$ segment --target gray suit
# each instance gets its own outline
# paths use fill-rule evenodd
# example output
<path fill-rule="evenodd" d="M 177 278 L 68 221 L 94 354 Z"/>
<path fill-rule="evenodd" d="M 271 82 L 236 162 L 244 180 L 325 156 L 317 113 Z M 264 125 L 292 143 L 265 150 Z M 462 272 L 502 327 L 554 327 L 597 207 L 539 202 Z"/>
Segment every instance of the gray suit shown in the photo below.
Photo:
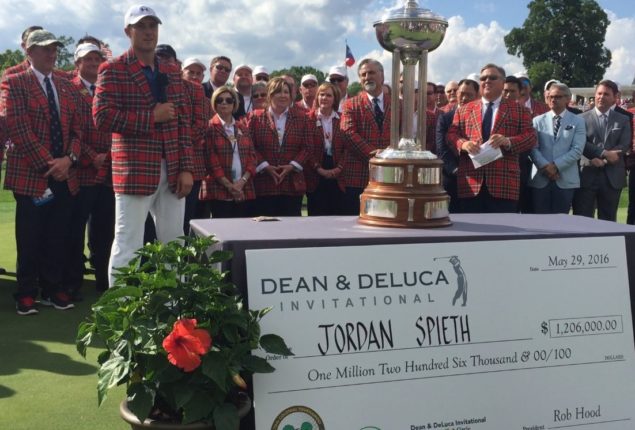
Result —
<path fill-rule="evenodd" d="M 616 164 L 607 163 L 602 168 L 582 163 L 580 177 L 581 185 L 574 199 L 574 214 L 593 217 L 596 206 L 598 211 L 598 219 L 616 221 L 617 208 L 622 188 L 626 187 L 626 173 L 623 155 Z M 624 154 L 629 150 L 631 143 L 631 131 L 628 117 L 612 110 L 608 111 L 608 117 L 606 133 L 602 130 L 596 108 L 579 115 L 584 119 L 586 126 L 586 142 L 583 154 L 587 159 L 602 158 L 603 150 L 621 150 Z"/>
<path fill-rule="evenodd" d="M 586 128 L 584 120 L 565 109 L 560 115 L 561 119 L 560 126 L 557 136 L 554 136 L 553 124 L 554 112 L 550 111 L 537 117 L 533 118 L 533 125 L 538 137 L 538 145 L 531 150 L 530 156 L 533 162 L 531 178 L 528 185 L 532 188 L 532 196 L 536 213 L 568 213 L 571 205 L 574 194 L 573 190 L 580 186 L 579 163 L 586 141 Z M 551 181 L 548 176 L 539 170 L 551 163 L 555 164 L 558 170 L 559 178 L 555 181 Z"/>

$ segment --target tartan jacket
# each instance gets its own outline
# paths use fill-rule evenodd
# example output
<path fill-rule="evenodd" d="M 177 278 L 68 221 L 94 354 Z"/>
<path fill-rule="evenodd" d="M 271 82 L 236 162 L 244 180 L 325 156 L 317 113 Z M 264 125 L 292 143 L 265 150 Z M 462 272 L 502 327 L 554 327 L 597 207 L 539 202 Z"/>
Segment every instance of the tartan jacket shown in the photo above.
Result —
<path fill-rule="evenodd" d="M 317 172 L 317 168 L 323 165 L 325 151 L 324 150 L 324 136 L 321 122 L 318 119 L 317 110 L 312 110 L 307 114 L 310 133 L 310 141 L 309 156 L 306 162 L 304 171 L 307 184 L 307 192 L 313 192 L 317 188 L 320 176 Z M 340 128 L 340 118 L 337 116 L 333 118 L 332 129 L 332 151 L 334 166 L 342 168 L 342 172 L 337 179 L 338 186 L 343 192 L 345 188 L 343 177 L 349 144 L 348 137 Z"/>
<path fill-rule="evenodd" d="M 191 144 L 190 121 L 184 93 L 183 81 L 176 66 L 160 62 L 157 66 L 160 73 L 166 74 L 169 82 L 166 92 L 168 101 L 174 103 L 178 118 L 168 122 L 155 124 L 153 113 L 156 104 L 148 83 L 142 69 L 142 64 L 131 49 L 111 62 L 102 63 L 99 70 L 96 91 L 93 102 L 93 117 L 98 130 L 112 133 L 112 148 L 111 152 L 113 189 L 117 193 L 140 195 L 150 195 L 155 192 L 159 183 L 162 159 L 166 159 L 168 181 L 171 191 L 175 191 L 178 174 L 185 171 L 193 172 L 193 157 Z"/>
<path fill-rule="evenodd" d="M 374 117 L 374 109 L 367 92 L 363 91 L 356 96 L 347 99 L 344 104 L 340 124 L 341 129 L 348 137 L 349 147 L 347 153 L 346 167 L 343 180 L 346 187 L 366 188 L 369 178 L 369 161 L 371 151 L 387 148 L 390 144 L 390 137 L 391 109 L 389 97 L 384 96 L 384 117 L 382 129 L 379 129 Z"/>
<path fill-rule="evenodd" d="M 206 137 L 206 163 L 211 174 L 204 179 L 201 187 L 200 200 L 233 200 L 233 196 L 218 180 L 224 177 L 233 182 L 232 174 L 233 144 L 227 136 L 220 118 L 216 114 L 209 122 L 209 126 Z M 243 176 L 248 171 L 251 176 L 243 188 L 246 200 L 252 200 L 256 198 L 254 183 L 254 179 L 256 175 L 256 157 L 254 147 L 246 125 L 239 121 L 235 121 L 235 127 L 236 143 L 239 154 Z"/>
<path fill-rule="evenodd" d="M 531 107 L 530 109 L 532 117 L 532 118 L 543 114 L 549 112 L 549 108 L 547 104 L 538 100 L 531 98 L 531 102 L 530 103 Z"/>
<path fill-rule="evenodd" d="M 5 182 L 5 188 L 12 190 L 18 194 L 36 197 L 43 195 L 48 185 L 48 180 L 43 174 L 49 169 L 48 162 L 52 160 L 50 130 L 50 115 L 47 97 L 33 71 L 29 67 L 28 70 L 7 76 L 1 85 L 2 114 L 6 119 L 7 132 L 12 143 L 7 153 L 7 168 Z M 53 80 L 59 99 L 63 146 L 64 154 L 81 155 L 80 139 L 81 135 L 81 113 L 78 106 L 78 97 L 76 91 L 69 81 L 54 76 Z M 79 188 L 74 168 L 70 168 L 67 184 L 71 194 L 76 194 Z"/>
<path fill-rule="evenodd" d="M 475 197 L 479 192 L 484 182 L 487 186 L 490 194 L 495 198 L 511 200 L 518 200 L 520 184 L 518 154 L 531 149 L 537 144 L 536 133 L 532 125 L 531 114 L 525 107 L 515 102 L 502 100 L 495 117 L 491 135 L 500 134 L 510 139 L 511 143 L 511 150 L 502 149 L 503 157 L 476 170 L 467 152 L 461 151 L 461 145 L 467 141 L 482 143 L 482 100 L 478 99 L 460 107 L 456 111 L 447 135 L 448 144 L 460 154 L 457 176 L 458 194 L 459 198 L 468 198 Z"/>
<path fill-rule="evenodd" d="M 294 161 L 301 165 L 305 164 L 309 156 L 309 134 L 308 121 L 305 113 L 298 108 L 290 107 L 288 111 L 288 115 L 283 136 L 283 141 L 280 146 L 274 120 L 268 109 L 257 110 L 253 112 L 249 119 L 249 132 L 252 138 L 255 150 L 257 167 L 266 160 L 270 165 L 277 166 L 289 164 Z M 287 176 L 281 184 L 276 185 L 271 177 L 264 170 L 255 175 L 254 182 L 257 196 L 285 195 L 303 195 L 306 189 L 304 172 L 295 170 Z"/>
<path fill-rule="evenodd" d="M 109 133 L 97 130 L 93 121 L 92 112 L 92 107 L 93 97 L 85 86 L 80 77 L 76 76 L 71 82 L 78 92 L 79 105 L 82 116 L 82 137 L 80 142 L 81 146 L 81 155 L 79 159 L 79 165 L 77 169 L 77 175 L 80 186 L 89 186 L 104 182 L 110 184 L 110 167 L 109 156 L 103 163 L 99 173 L 93 165 L 93 161 L 98 154 L 106 153 L 110 153 L 112 135 Z"/>
<path fill-rule="evenodd" d="M 185 92 L 186 100 L 190 114 L 190 119 L 192 142 L 194 170 L 192 172 L 194 180 L 200 180 L 207 176 L 205 150 L 205 137 L 208 122 L 210 118 L 206 116 L 210 113 L 206 106 L 210 104 L 209 99 L 205 97 L 203 87 L 199 84 L 189 81 L 183 80 Z"/>

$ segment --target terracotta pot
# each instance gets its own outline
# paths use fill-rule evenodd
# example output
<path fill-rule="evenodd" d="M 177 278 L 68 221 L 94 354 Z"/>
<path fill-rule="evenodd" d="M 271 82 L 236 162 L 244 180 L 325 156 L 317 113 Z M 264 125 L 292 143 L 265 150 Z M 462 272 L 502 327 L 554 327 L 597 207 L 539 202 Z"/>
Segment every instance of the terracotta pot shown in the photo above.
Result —
<path fill-rule="evenodd" d="M 215 426 L 199 422 L 189 424 L 169 423 L 150 419 L 146 419 L 144 422 L 140 422 L 138 418 L 128 409 L 126 400 L 121 402 L 119 410 L 123 420 L 130 424 L 132 430 L 145 430 L 149 429 L 154 430 L 214 430 Z M 238 414 L 240 418 L 245 417 L 251 409 L 251 399 L 245 395 L 245 402 L 241 403 L 238 408 Z"/>

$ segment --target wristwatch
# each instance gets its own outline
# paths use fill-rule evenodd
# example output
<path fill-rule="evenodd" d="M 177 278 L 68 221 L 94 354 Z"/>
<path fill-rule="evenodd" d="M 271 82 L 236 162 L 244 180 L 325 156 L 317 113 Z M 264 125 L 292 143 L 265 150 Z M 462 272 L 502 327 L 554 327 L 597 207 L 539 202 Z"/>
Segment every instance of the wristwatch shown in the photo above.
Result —
<path fill-rule="evenodd" d="M 72 167 L 74 167 L 76 166 L 78 161 L 78 157 L 73 153 L 72 152 L 68 154 L 67 155 L 72 163 Z"/>

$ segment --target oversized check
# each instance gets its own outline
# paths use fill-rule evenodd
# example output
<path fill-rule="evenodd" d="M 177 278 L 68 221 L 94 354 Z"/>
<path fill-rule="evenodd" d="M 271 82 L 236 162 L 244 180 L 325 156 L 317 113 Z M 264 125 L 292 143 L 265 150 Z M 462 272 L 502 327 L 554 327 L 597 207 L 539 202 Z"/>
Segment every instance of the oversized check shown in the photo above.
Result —
<path fill-rule="evenodd" d="M 276 372 L 253 377 L 257 430 L 422 430 L 435 429 L 452 430 L 635 429 L 635 356 L 624 237 L 601 237 L 504 241 L 255 250 L 246 252 L 249 301 L 251 308 L 273 307 L 262 321 L 262 333 L 279 333 L 295 353 L 293 357 L 268 356 Z"/>

